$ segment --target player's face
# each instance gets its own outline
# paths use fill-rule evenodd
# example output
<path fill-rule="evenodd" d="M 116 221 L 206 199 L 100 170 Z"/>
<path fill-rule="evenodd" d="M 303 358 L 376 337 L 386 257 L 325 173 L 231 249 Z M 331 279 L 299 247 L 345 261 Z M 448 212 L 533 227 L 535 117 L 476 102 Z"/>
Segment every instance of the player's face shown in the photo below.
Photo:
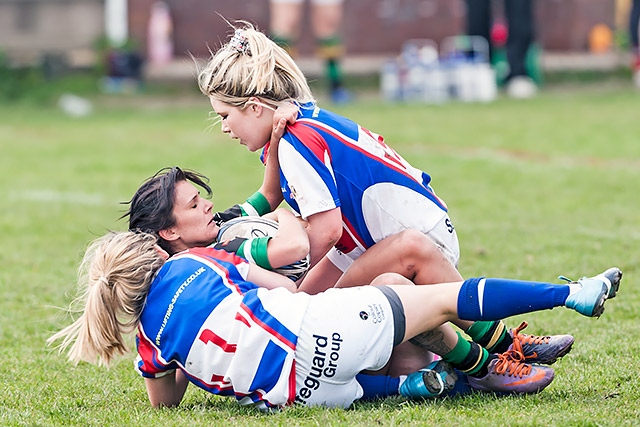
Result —
<path fill-rule="evenodd" d="M 219 232 L 219 228 L 213 220 L 213 204 L 211 201 L 201 197 L 197 188 L 191 183 L 187 181 L 180 181 L 176 183 L 175 194 L 175 204 L 173 212 L 176 223 L 171 230 L 174 234 L 176 239 L 173 246 L 176 250 L 181 250 L 193 247 L 199 247 L 206 246 L 214 242 Z"/>
<path fill-rule="evenodd" d="M 238 139 L 241 145 L 246 146 L 248 150 L 254 152 L 264 147 L 269 140 L 271 135 L 273 118 L 273 111 L 262 106 L 250 103 L 244 108 L 236 107 L 217 100 L 211 99 L 211 104 L 214 110 L 221 118 L 221 128 L 223 133 L 227 133 L 233 139 Z"/>

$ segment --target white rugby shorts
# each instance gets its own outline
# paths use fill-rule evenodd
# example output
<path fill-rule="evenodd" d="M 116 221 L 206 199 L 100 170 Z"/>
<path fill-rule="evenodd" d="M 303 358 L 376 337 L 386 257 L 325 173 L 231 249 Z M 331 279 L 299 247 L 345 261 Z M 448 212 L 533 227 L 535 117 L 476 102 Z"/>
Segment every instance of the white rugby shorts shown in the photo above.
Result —
<path fill-rule="evenodd" d="M 388 297 L 375 286 L 362 286 L 353 288 L 331 289 L 311 297 L 301 328 L 296 349 L 296 402 L 309 406 L 348 407 L 363 395 L 363 390 L 354 377 L 363 370 L 378 370 L 384 367 L 390 359 L 394 345 L 395 327 L 393 311 Z M 404 322 L 404 314 L 400 320 Z"/>
<path fill-rule="evenodd" d="M 424 234 L 433 241 L 444 256 L 457 268 L 460 257 L 460 249 L 456 231 L 451 225 L 451 221 L 446 214 L 433 228 Z M 346 254 L 339 251 L 333 246 L 327 254 L 328 259 L 339 269 L 344 272 L 364 251 L 361 247 L 357 247 L 350 253 Z M 393 230 L 393 232 L 385 233 L 386 238 L 400 231 Z"/>

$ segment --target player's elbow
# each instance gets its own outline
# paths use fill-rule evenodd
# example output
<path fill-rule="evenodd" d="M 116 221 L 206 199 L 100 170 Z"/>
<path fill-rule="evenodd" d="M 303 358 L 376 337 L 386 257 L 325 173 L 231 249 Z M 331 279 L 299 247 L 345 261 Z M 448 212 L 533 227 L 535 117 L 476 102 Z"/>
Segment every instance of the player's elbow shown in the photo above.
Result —
<path fill-rule="evenodd" d="M 313 215 L 308 218 L 307 232 L 311 246 L 313 252 L 317 254 L 321 253 L 323 255 L 333 246 L 338 242 L 342 235 L 343 229 L 340 209 L 337 208 L 332 210 L 318 214 Z"/>
<path fill-rule="evenodd" d="M 302 259 L 308 255 L 310 251 L 310 245 L 309 240 L 305 234 L 303 236 L 290 242 L 289 251 L 292 259 L 298 260 Z"/>
<path fill-rule="evenodd" d="M 326 242 L 329 247 L 334 246 L 339 240 L 342 235 L 343 229 L 341 224 L 336 224 L 330 227 L 326 227 L 323 231 L 323 236 L 322 240 Z"/>

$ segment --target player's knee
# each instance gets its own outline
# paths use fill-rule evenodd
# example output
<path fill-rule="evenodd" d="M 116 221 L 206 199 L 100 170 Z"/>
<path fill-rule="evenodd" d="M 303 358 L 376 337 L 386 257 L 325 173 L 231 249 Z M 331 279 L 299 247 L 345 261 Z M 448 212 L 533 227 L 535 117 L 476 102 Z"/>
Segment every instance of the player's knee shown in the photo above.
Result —
<path fill-rule="evenodd" d="M 438 253 L 438 249 L 435 245 L 426 235 L 419 231 L 414 229 L 406 229 L 399 233 L 399 237 L 398 242 L 401 253 L 403 254 L 405 259 L 423 259 Z"/>
<path fill-rule="evenodd" d="M 406 278 L 400 274 L 396 273 L 382 273 L 375 278 L 370 284 L 374 286 L 391 285 L 408 284 L 414 284 Z"/>

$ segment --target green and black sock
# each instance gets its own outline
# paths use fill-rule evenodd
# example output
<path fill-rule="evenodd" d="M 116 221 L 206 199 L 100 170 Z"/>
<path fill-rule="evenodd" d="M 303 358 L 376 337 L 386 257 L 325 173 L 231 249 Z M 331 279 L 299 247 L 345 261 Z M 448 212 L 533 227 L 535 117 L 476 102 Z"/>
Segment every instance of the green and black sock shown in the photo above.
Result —
<path fill-rule="evenodd" d="M 492 358 L 487 350 L 482 347 L 479 344 L 466 340 L 457 332 L 459 338 L 458 342 L 454 348 L 448 353 L 442 356 L 443 360 L 449 362 L 456 368 L 470 376 L 479 377 L 485 376 L 488 372 L 487 368 L 488 364 Z"/>
<path fill-rule="evenodd" d="M 473 341 L 477 343 L 486 349 L 491 353 L 502 353 L 508 350 L 513 341 L 505 325 L 501 320 L 495 321 L 475 321 L 465 332 L 471 337 Z"/>

